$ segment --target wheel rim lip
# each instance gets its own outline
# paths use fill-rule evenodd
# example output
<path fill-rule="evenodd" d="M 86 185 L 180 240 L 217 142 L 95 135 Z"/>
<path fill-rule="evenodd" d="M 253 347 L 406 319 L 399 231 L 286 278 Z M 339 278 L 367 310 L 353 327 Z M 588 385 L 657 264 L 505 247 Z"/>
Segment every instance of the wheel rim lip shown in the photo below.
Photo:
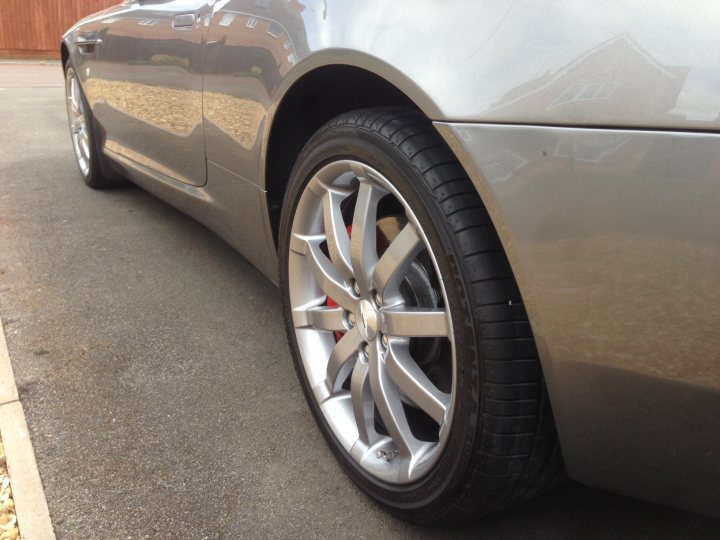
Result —
<path fill-rule="evenodd" d="M 85 108 L 80 91 L 80 85 L 75 71 L 71 67 L 67 69 L 66 80 L 66 101 L 71 138 L 76 160 L 83 176 L 88 176 L 90 169 L 90 158 L 91 154 L 90 137 L 86 119 L 86 113 Z"/>
<path fill-rule="evenodd" d="M 359 467 L 373 477 L 391 484 L 410 484 L 427 476 L 440 459 L 449 439 L 456 401 L 457 371 L 456 348 L 452 323 L 451 307 L 448 299 L 444 280 L 428 238 L 409 204 L 394 185 L 381 173 L 369 165 L 356 160 L 339 159 L 324 164 L 311 175 L 295 208 L 292 223 L 291 234 L 306 234 L 309 222 L 323 221 L 323 211 L 321 199 L 312 194 L 310 188 L 317 178 L 331 169 L 336 169 L 335 182 L 349 174 L 359 178 L 358 170 L 366 178 L 379 185 L 400 202 L 405 210 L 405 214 L 421 238 L 435 270 L 447 314 L 448 339 L 451 347 L 452 379 L 449 404 L 445 418 L 440 428 L 438 443 L 425 443 L 433 446 L 418 463 L 413 464 L 410 475 L 402 478 L 396 468 L 405 466 L 403 461 L 391 469 L 381 463 L 374 463 L 366 458 L 374 453 L 373 446 L 364 448 L 362 456 L 354 443 L 359 442 L 357 423 L 349 411 L 352 422 L 348 422 L 347 411 L 333 411 L 333 406 L 323 406 L 315 386 L 319 381 L 313 375 L 311 358 L 316 357 L 318 348 L 323 351 L 322 357 L 328 355 L 335 344 L 322 339 L 323 330 L 312 328 L 293 328 L 300 355 L 301 364 L 315 401 L 334 437 Z M 298 279 L 293 279 L 306 263 L 304 257 L 291 251 L 288 260 L 288 284 L 291 309 L 305 305 L 313 295 L 307 292 L 311 283 L 320 288 L 308 267 L 304 271 L 305 287 L 298 286 Z M 347 423 L 354 423 L 353 428 L 348 428 Z M 358 363 L 363 354 L 359 353 Z"/>

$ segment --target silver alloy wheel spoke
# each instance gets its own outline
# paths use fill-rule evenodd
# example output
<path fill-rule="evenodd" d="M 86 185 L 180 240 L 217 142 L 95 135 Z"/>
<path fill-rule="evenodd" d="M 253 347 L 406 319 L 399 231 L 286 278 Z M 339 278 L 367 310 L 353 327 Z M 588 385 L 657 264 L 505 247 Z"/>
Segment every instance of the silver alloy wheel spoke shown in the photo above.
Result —
<path fill-rule="evenodd" d="M 84 157 L 88 157 L 90 153 L 89 145 L 89 141 L 85 127 L 83 127 L 80 132 L 80 142 L 82 150 Z"/>
<path fill-rule="evenodd" d="M 429 379 L 411 356 L 409 349 L 409 341 L 404 339 L 391 339 L 386 359 L 386 366 L 391 379 L 398 387 L 416 406 L 424 411 L 440 425 L 444 422 L 450 405 L 451 395 L 440 391 Z"/>
<path fill-rule="evenodd" d="M 350 237 L 344 222 L 341 208 L 341 204 L 348 196 L 352 194 L 352 190 L 334 188 L 323 185 L 325 191 L 323 198 L 324 224 L 330 258 L 333 263 L 343 276 L 347 278 L 352 277 L 352 269 L 350 259 Z"/>
<path fill-rule="evenodd" d="M 420 443 L 412 434 L 403 406 L 400 395 L 395 384 L 391 379 L 384 364 L 375 350 L 372 350 L 369 361 L 370 385 L 376 406 L 385 426 L 396 445 L 398 453 L 404 458 L 412 460 L 415 452 L 419 449 Z"/>
<path fill-rule="evenodd" d="M 378 261 L 376 241 L 377 235 L 376 227 L 377 207 L 380 200 L 388 192 L 366 179 L 361 179 L 358 191 L 357 200 L 353 217 L 351 243 L 351 252 L 352 266 L 361 295 L 368 295 L 371 290 L 371 275 Z"/>
<path fill-rule="evenodd" d="M 306 256 L 310 263 L 312 271 L 321 289 L 325 294 L 347 310 L 352 310 L 356 302 L 349 290 L 342 277 L 329 259 L 325 256 L 320 246 L 325 240 L 324 236 L 301 237 L 295 234 L 291 242 L 290 249 L 298 253 Z"/>
<path fill-rule="evenodd" d="M 78 113 L 78 116 L 71 120 L 71 131 L 74 133 L 79 133 L 83 130 L 85 123 L 85 119 L 83 114 Z"/>
<path fill-rule="evenodd" d="M 329 391 L 333 393 L 338 391 L 349 374 L 354 365 L 353 361 L 357 358 L 358 349 L 363 342 L 358 330 L 355 328 L 349 331 L 338 341 L 329 358 L 327 368 L 327 375 L 326 380 Z"/>
<path fill-rule="evenodd" d="M 71 81 L 71 91 L 70 98 L 72 111 L 76 113 L 80 113 L 80 109 L 78 97 L 78 85 L 77 80 L 74 76 Z"/>
<path fill-rule="evenodd" d="M 345 316 L 346 311 L 341 307 L 316 306 L 311 308 L 297 308 L 293 310 L 295 325 L 296 328 L 310 327 L 321 330 L 332 331 L 346 331 Z"/>
<path fill-rule="evenodd" d="M 298 202 L 293 219 L 288 267 L 290 300 L 301 363 L 315 399 L 337 440 L 359 466 L 376 477 L 392 483 L 409 483 L 425 475 L 437 462 L 447 441 L 454 403 L 455 373 L 455 348 L 448 307 L 416 307 L 400 295 L 400 286 L 433 288 L 416 291 L 444 306 L 448 305 L 442 279 L 430 281 L 430 275 L 409 281 L 410 270 L 440 274 L 428 241 L 408 204 L 388 180 L 369 166 L 351 160 L 339 160 L 325 165 L 310 179 Z M 409 345 L 415 337 L 449 341 L 450 347 L 438 349 L 450 356 L 451 392 L 444 393 L 431 381 L 412 356 Z M 380 200 L 389 195 L 402 205 L 407 223 L 394 237 L 380 257 L 378 243 L 379 222 L 388 217 L 379 215 Z M 355 200 L 350 231 L 343 215 L 344 205 Z M 419 269 L 415 262 L 421 252 L 433 269 Z M 396 216 L 397 206 L 390 204 L 392 216 Z"/>
<path fill-rule="evenodd" d="M 379 292 L 385 303 L 402 301 L 399 292 L 400 285 L 415 257 L 424 247 L 422 240 L 411 223 L 407 223 L 398 235 L 391 243 L 378 262 L 373 274 L 373 281 L 375 289 Z"/>
<path fill-rule="evenodd" d="M 358 437 L 365 447 L 370 446 L 378 437 L 374 427 L 374 404 L 370 387 L 369 370 L 367 361 L 360 361 L 356 363 L 351 376 L 351 386 L 350 390 L 352 398 L 353 411 L 358 430 Z"/>
<path fill-rule="evenodd" d="M 73 101 L 75 105 L 75 110 L 80 112 L 81 108 L 79 83 L 76 77 L 73 80 Z"/>
<path fill-rule="evenodd" d="M 447 313 L 443 308 L 419 308 L 399 306 L 380 309 L 381 319 L 380 328 L 382 333 L 390 336 L 405 337 L 441 337 L 448 336 Z"/>

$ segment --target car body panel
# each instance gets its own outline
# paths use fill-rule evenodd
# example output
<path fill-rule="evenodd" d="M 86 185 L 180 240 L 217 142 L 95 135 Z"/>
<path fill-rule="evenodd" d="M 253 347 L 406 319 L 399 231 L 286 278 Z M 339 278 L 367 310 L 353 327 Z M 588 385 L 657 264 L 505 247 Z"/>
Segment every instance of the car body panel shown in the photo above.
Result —
<path fill-rule="evenodd" d="M 136 182 L 211 227 L 276 283 L 277 261 L 267 205 L 265 169 L 268 145 L 277 110 L 299 81 L 322 66 L 346 65 L 372 72 L 400 90 L 432 121 L 463 163 L 491 213 L 520 284 L 537 339 L 569 474 L 586 483 L 706 512 L 720 514 L 718 432 L 711 427 L 720 410 L 720 281 L 720 212 L 720 33 L 720 3 L 702 0 L 689 9 L 642 0 L 598 2 L 518 2 L 401 0 L 396 2 L 333 0 L 198 0 L 181 4 L 197 13 L 198 27 L 190 50 L 182 39 L 167 39 L 160 53 L 188 61 L 154 70 L 135 64 L 132 51 L 119 58 L 102 52 L 105 43 L 82 55 L 74 42 L 83 35 L 106 39 L 122 14 L 169 7 L 179 1 L 154 0 L 115 7 L 77 23 L 63 38 L 101 128 L 103 149 Z M 133 109 L 144 97 L 137 93 L 123 110 L 113 92 L 100 88 L 116 81 L 151 86 L 148 99 L 172 93 L 191 111 L 185 135 L 164 128 Z M 130 136 L 137 130 L 151 143 L 146 146 Z M 197 93 L 202 92 L 202 115 L 197 116 Z M 207 162 L 207 184 L 201 171 Z"/>
<path fill-rule="evenodd" d="M 224 239 L 264 274 L 276 283 L 277 277 L 277 256 L 275 250 L 269 248 L 273 241 L 266 218 L 266 193 L 256 185 L 211 162 L 208 162 L 208 183 L 201 187 L 189 185 L 172 179 L 165 175 L 146 168 L 123 156 L 109 151 L 108 155 L 118 164 L 122 166 L 127 177 L 137 184 L 175 207 L 197 219 Z"/>
<path fill-rule="evenodd" d="M 106 35 L 113 26 L 138 15 L 136 27 L 155 10 L 178 3 L 177 13 L 195 6 L 208 42 L 203 54 L 205 101 L 203 110 L 209 160 L 265 188 L 264 160 L 274 113 L 295 82 L 317 67 L 340 64 L 354 66 L 376 73 L 406 94 L 432 120 L 538 124 L 652 127 L 694 130 L 720 130 L 720 39 L 715 32 L 698 32 L 720 16 L 720 5 L 708 0 L 698 9 L 679 14 L 646 1 L 612 2 L 600 6 L 588 1 L 542 5 L 527 1 L 505 6 L 490 1 L 434 3 L 407 0 L 394 3 L 392 11 L 376 0 L 358 10 L 346 1 L 291 2 L 242 0 L 155 0 L 146 7 L 134 3 L 110 9 L 75 26 L 65 37 L 70 46 L 79 31 Z M 193 68 L 190 87 L 155 80 L 154 87 L 197 95 L 197 56 L 189 55 L 182 39 L 173 45 L 166 39 L 165 54 L 186 61 Z M 75 65 L 94 62 L 93 79 L 106 86 L 105 73 L 127 71 L 129 59 L 107 57 L 107 62 L 73 54 Z M 151 167 L 187 161 L 193 152 L 181 144 L 173 156 L 172 146 L 162 148 L 168 158 L 159 160 L 150 155 L 132 156 Z M 683 34 L 682 46 L 668 47 L 667 34 L 661 29 Z M 195 184 L 198 174 L 182 175 L 172 165 L 170 175 Z M 183 120 L 200 133 L 196 108 L 191 120 Z M 160 128 L 153 131 L 158 140 L 169 139 Z M 85 93 L 95 95 L 92 82 Z"/>
<path fill-rule="evenodd" d="M 98 123 L 112 127 L 105 142 L 106 149 L 189 185 L 203 185 L 206 181 L 206 163 L 203 127 L 202 60 L 207 30 L 204 19 L 210 12 L 210 6 L 196 0 L 172 0 L 147 4 L 132 3 L 109 11 L 103 19 L 91 23 L 94 27 L 77 33 L 80 40 L 85 36 L 101 40 L 95 51 L 94 65 L 84 87 Z"/>

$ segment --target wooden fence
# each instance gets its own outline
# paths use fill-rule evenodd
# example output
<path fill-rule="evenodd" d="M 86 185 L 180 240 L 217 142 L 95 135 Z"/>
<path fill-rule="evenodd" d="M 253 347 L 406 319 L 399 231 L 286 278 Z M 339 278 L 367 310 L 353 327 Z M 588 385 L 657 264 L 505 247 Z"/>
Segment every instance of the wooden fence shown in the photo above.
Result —
<path fill-rule="evenodd" d="M 0 58 L 58 58 L 61 37 L 70 26 L 80 19 L 95 12 L 120 3 L 120 0 L 0 0 Z"/>

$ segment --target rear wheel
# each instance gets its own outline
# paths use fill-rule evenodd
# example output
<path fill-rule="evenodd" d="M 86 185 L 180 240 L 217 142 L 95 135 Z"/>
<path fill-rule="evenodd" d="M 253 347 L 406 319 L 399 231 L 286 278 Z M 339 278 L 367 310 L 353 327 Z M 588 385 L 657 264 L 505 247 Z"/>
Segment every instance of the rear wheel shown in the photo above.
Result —
<path fill-rule="evenodd" d="M 519 292 L 496 233 L 474 187 L 430 123 L 417 112 L 398 108 L 360 110 L 338 117 L 319 130 L 303 149 L 293 170 L 283 210 L 280 244 L 281 284 L 289 342 L 304 391 L 322 431 L 347 473 L 369 496 L 405 518 L 422 523 L 455 521 L 504 507 L 548 488 L 561 475 L 561 458 L 535 345 Z"/>
<path fill-rule="evenodd" d="M 75 69 L 68 63 L 65 70 L 65 82 L 67 111 L 72 144 L 77 163 L 84 181 L 89 186 L 96 189 L 104 189 L 116 184 L 116 180 L 111 170 L 101 162 L 103 158 L 98 150 L 95 134 L 95 127 L 91 110 L 84 95 Z"/>

